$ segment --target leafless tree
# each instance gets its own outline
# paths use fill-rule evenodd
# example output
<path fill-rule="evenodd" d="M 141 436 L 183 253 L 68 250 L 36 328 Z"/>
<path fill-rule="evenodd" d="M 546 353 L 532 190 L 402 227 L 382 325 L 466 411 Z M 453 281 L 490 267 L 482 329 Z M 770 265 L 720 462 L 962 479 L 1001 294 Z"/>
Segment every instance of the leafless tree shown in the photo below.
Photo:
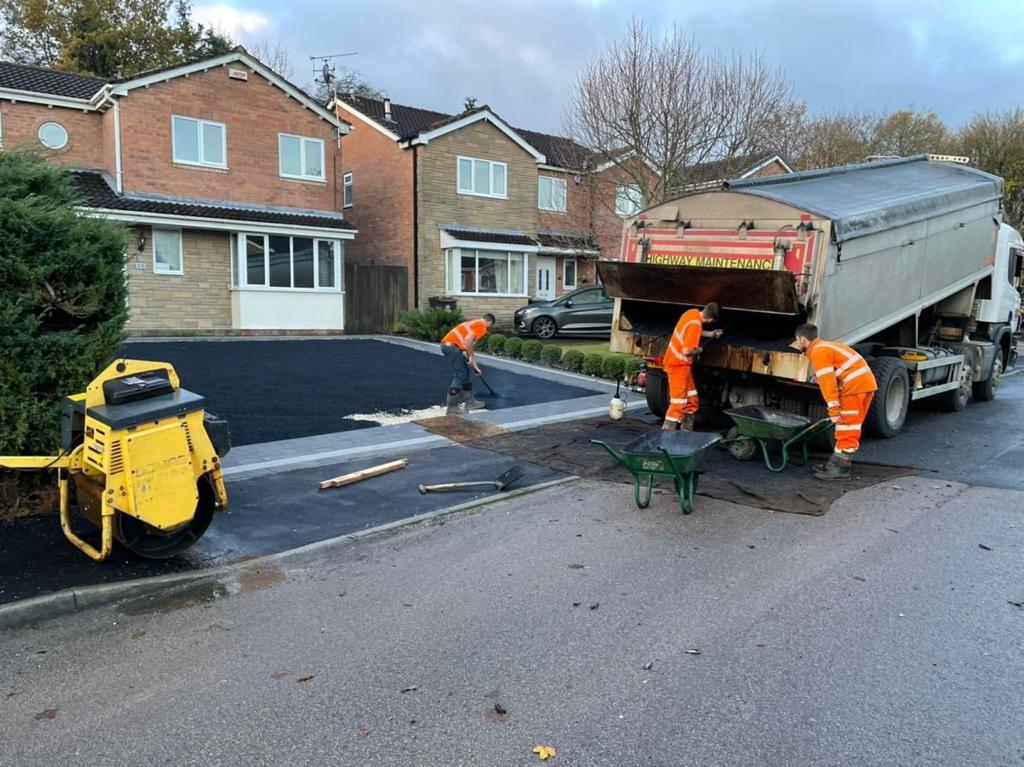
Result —
<path fill-rule="evenodd" d="M 880 119 L 870 113 L 850 112 L 838 112 L 821 115 L 806 122 L 801 129 L 801 150 L 793 155 L 793 160 L 797 168 L 803 170 L 862 162 L 869 156 L 875 154 L 874 129 Z"/>
<path fill-rule="evenodd" d="M 945 125 L 934 111 L 918 112 L 907 110 L 900 110 L 878 120 L 872 133 L 875 154 L 885 154 L 905 157 L 925 153 L 944 153 L 950 144 L 949 133 Z"/>
<path fill-rule="evenodd" d="M 272 70 L 286 79 L 291 79 L 293 73 L 290 52 L 286 45 L 280 42 L 273 42 L 265 40 L 261 40 L 246 48 L 256 58 Z"/>
<path fill-rule="evenodd" d="M 626 177 L 639 188 L 645 205 L 663 200 L 670 189 L 686 181 L 702 163 L 750 155 L 771 148 L 787 115 L 799 107 L 786 80 L 757 53 L 748 56 L 705 51 L 677 27 L 660 37 L 642 20 L 634 20 L 623 39 L 613 42 L 579 73 L 569 95 L 565 130 L 574 139 L 593 149 L 598 159 L 618 169 L 618 184 Z"/>
<path fill-rule="evenodd" d="M 953 148 L 957 153 L 970 157 L 972 164 L 986 171 L 1003 177 L 1005 181 L 1005 220 L 1012 225 L 1019 227 L 1024 225 L 1024 109 L 1018 108 L 1002 113 L 977 114 L 956 136 Z"/>

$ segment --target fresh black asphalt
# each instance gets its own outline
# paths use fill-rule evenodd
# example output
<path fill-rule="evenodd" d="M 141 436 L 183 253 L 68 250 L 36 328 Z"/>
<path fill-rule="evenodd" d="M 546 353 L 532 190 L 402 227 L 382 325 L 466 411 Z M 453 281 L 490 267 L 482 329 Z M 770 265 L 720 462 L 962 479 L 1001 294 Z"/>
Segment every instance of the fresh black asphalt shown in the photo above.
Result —
<path fill-rule="evenodd" d="M 452 374 L 443 357 L 392 343 L 370 340 L 321 339 L 257 341 L 182 341 L 127 343 L 120 352 L 123 356 L 172 363 L 184 387 L 206 397 L 208 411 L 228 420 L 234 445 L 246 445 L 372 427 L 376 422 L 349 420 L 350 415 L 423 409 L 443 404 Z M 487 367 L 484 362 L 484 377 L 499 396 L 482 398 L 489 409 L 500 409 L 589 396 L 595 392 L 538 378 Z M 478 397 L 488 394 L 477 380 Z"/>
<path fill-rule="evenodd" d="M 104 563 L 94 563 L 64 539 L 56 515 L 24 519 L 10 525 L 0 525 L 5 554 L 0 560 L 0 604 L 64 589 L 214 567 L 277 552 L 344 535 L 496 494 L 491 488 L 422 495 L 417 485 L 494 479 L 514 465 L 523 465 L 528 473 L 513 487 L 523 488 L 565 475 L 554 470 L 526 463 L 490 451 L 454 446 L 410 454 L 408 468 L 343 487 L 319 491 L 319 481 L 384 462 L 381 458 L 363 460 L 228 483 L 229 509 L 216 515 L 208 531 L 198 543 L 186 552 L 167 560 L 144 560 L 116 545 L 112 554 Z M 74 524 L 88 541 L 98 545 L 96 530 L 84 521 Z"/>

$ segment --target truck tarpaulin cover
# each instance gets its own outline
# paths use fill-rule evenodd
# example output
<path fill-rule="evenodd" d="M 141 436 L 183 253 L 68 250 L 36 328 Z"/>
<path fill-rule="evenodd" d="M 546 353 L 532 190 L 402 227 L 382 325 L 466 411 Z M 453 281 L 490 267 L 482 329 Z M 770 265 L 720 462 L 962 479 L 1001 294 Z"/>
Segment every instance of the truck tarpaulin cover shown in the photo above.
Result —
<path fill-rule="evenodd" d="M 791 272 L 759 269 L 687 268 L 657 264 L 603 262 L 598 264 L 598 272 L 607 294 L 612 297 L 679 305 L 701 306 L 714 300 L 724 308 L 729 309 L 777 314 L 795 315 L 799 313 L 794 277 Z"/>

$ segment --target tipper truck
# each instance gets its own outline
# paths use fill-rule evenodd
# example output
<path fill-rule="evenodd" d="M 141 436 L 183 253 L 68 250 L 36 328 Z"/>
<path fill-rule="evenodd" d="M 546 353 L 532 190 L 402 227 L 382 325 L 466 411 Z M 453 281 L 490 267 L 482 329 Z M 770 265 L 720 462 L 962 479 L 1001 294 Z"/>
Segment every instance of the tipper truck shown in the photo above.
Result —
<path fill-rule="evenodd" d="M 825 410 L 807 359 L 789 345 L 799 323 L 816 323 L 822 337 L 853 346 L 868 360 L 880 387 L 864 426 L 876 436 L 890 437 L 902 430 L 911 401 L 928 398 L 950 410 L 962 410 L 971 399 L 993 399 L 1003 371 L 1014 364 L 1020 323 L 1020 292 L 1024 245 L 1020 234 L 1002 221 L 1003 179 L 967 166 L 964 158 L 926 155 L 725 183 L 721 189 L 701 191 L 650 207 L 625 223 L 620 261 L 599 263 L 600 278 L 615 301 L 611 350 L 639 354 L 648 359 L 646 393 L 651 410 L 662 417 L 667 407 L 667 379 L 659 364 L 674 324 L 684 309 L 716 301 L 722 307 L 723 338 L 706 341 L 695 370 L 703 408 L 766 405 L 816 418 Z"/>

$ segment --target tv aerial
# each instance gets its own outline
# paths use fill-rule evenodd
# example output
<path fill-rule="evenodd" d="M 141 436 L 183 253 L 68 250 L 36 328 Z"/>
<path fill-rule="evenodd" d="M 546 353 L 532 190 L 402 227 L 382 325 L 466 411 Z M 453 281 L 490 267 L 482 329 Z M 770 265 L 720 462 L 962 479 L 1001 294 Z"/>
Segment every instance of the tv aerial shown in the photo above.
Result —
<path fill-rule="evenodd" d="M 330 88 L 335 79 L 336 66 L 333 62 L 338 58 L 358 55 L 357 51 L 336 54 L 319 56 L 310 56 L 310 61 L 316 62 L 320 62 L 320 66 L 314 69 L 315 82 Z"/>

